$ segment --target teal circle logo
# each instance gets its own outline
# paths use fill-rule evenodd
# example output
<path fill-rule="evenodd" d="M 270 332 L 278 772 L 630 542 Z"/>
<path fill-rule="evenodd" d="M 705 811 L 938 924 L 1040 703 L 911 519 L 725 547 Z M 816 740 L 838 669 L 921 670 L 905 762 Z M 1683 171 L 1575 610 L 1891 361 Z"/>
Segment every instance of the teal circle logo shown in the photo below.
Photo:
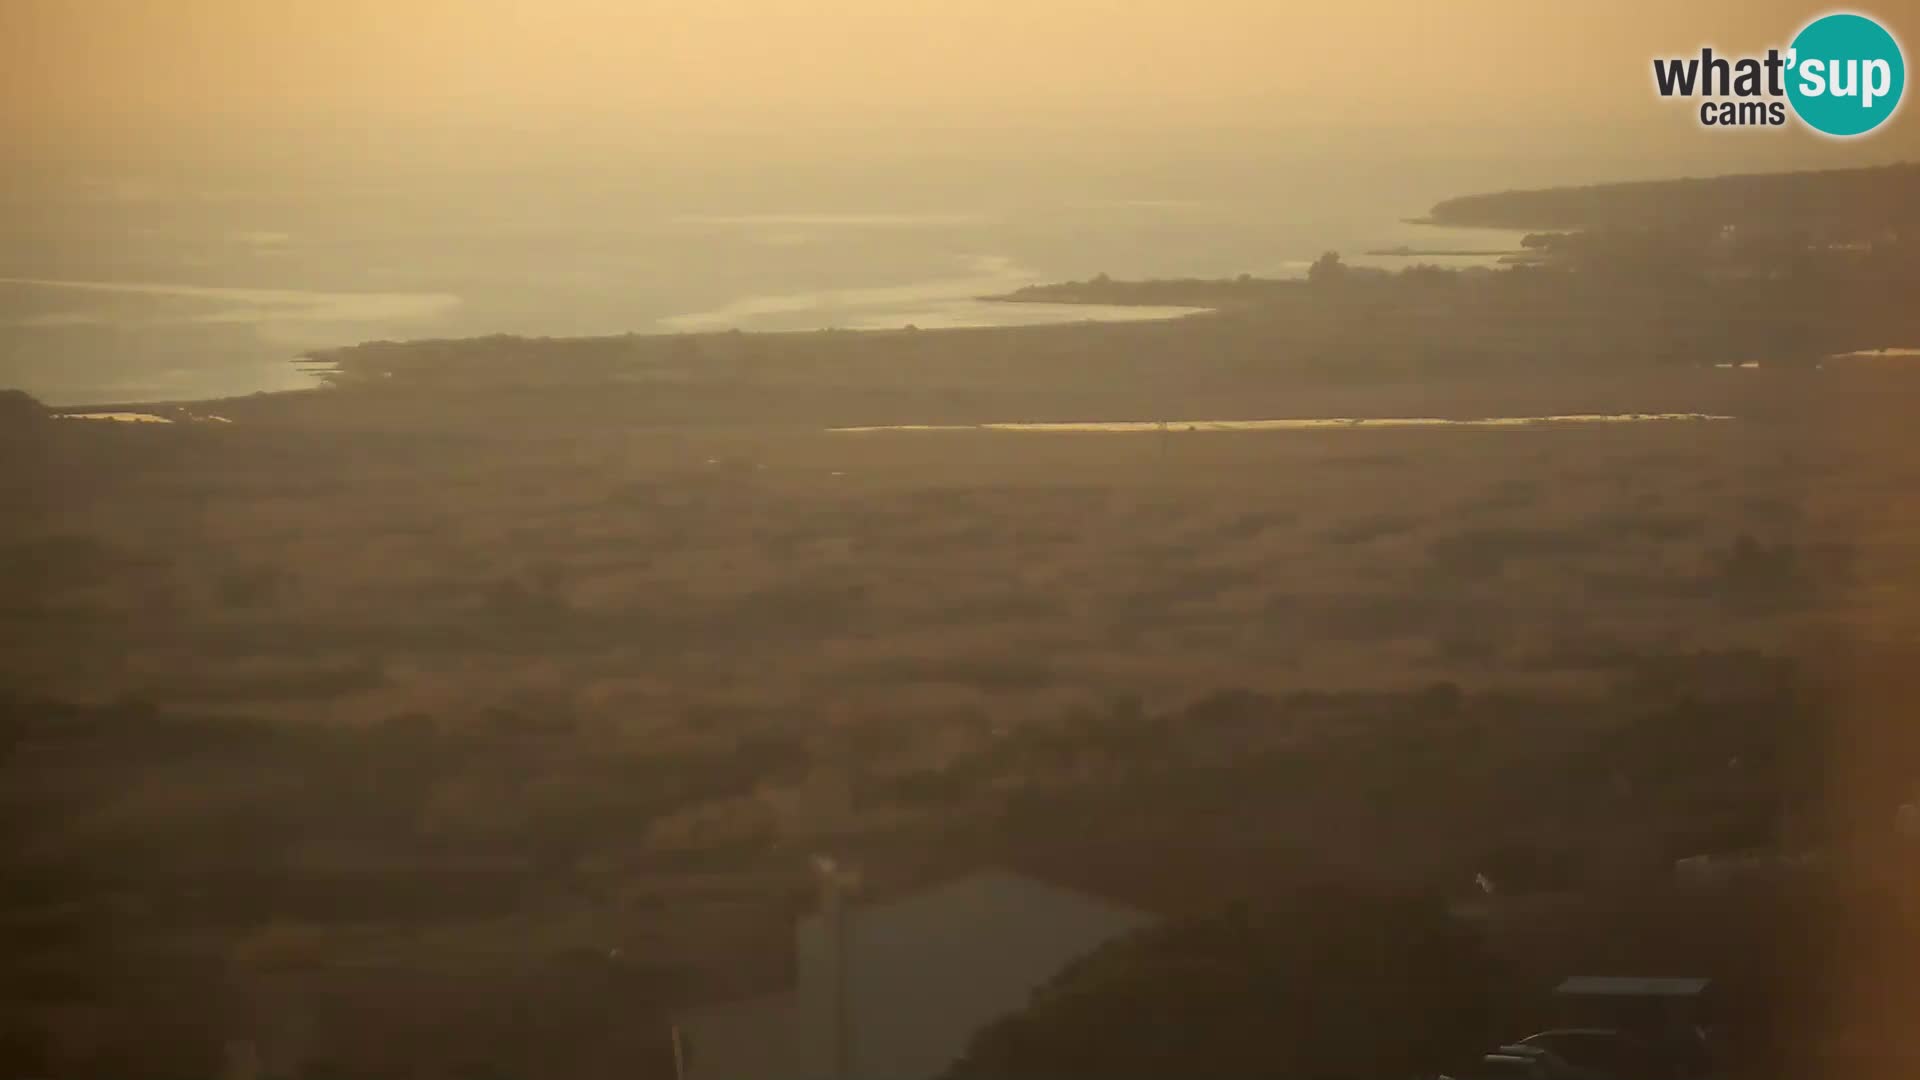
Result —
<path fill-rule="evenodd" d="M 1826 135 L 1845 137 L 1863 134 L 1885 122 L 1897 109 L 1905 85 L 1904 57 L 1893 35 L 1872 19 L 1857 14 L 1839 13 L 1823 16 L 1804 27 L 1790 44 L 1787 96 L 1800 120 Z"/>

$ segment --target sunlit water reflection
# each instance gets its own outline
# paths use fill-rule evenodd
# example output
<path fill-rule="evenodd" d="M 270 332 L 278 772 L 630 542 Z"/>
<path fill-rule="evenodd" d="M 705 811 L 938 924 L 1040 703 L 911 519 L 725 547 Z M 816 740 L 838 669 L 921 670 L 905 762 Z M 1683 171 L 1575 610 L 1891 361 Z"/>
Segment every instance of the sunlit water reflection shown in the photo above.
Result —
<path fill-rule="evenodd" d="M 1477 427 L 1481 428 L 1667 422 L 1700 422 L 1732 420 L 1730 416 L 1700 413 L 1633 413 L 1625 414 L 1581 414 L 1463 419 L 1416 417 L 1354 418 L 1300 418 L 1227 420 L 1005 422 L 965 425 L 935 425 L 915 424 L 852 426 L 827 429 L 834 433 L 961 431 L 990 431 L 1044 433 L 1216 432 L 1419 427 Z"/>

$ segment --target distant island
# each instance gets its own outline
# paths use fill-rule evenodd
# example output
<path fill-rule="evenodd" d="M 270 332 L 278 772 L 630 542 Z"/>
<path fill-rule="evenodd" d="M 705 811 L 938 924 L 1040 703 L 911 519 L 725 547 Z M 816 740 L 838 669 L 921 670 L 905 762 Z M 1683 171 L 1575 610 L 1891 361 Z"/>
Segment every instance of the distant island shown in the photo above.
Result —
<path fill-rule="evenodd" d="M 1866 168 L 1692 178 L 1473 194 L 1440 201 L 1421 222 L 1445 226 L 1526 229 L 1758 227 L 1768 229 L 1794 228 L 1860 237 L 1896 232 L 1911 235 L 1920 225 L 1920 162 Z"/>

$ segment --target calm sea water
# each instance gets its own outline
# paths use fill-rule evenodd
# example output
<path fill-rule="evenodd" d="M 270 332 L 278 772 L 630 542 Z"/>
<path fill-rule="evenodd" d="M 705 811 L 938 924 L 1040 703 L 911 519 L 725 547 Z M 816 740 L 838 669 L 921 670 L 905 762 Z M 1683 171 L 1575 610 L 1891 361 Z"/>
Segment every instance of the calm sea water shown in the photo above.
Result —
<path fill-rule="evenodd" d="M 1350 262 L 1401 265 L 1408 258 L 1362 254 L 1372 248 L 1495 249 L 1515 247 L 1515 234 L 1407 225 L 1425 203 L 1360 207 L 1197 199 L 1058 198 L 992 206 L 959 204 L 858 213 L 810 204 L 739 211 L 694 203 L 666 210 L 641 200 L 469 202 L 331 197 L 304 201 L 219 192 L 159 193 L 134 190 L 6 208 L 0 252 L 0 386 L 17 386 L 55 404 L 206 398 L 309 386 L 288 361 L 305 349 L 364 341 L 492 334 L 552 335 L 973 325 L 1153 316 L 1165 312 L 983 303 L 975 298 L 1032 283 L 1108 274 L 1120 278 L 1298 274 L 1320 252 L 1339 249 Z M 1447 265 L 1490 261 L 1482 256 L 1434 256 L 1419 260 Z"/>

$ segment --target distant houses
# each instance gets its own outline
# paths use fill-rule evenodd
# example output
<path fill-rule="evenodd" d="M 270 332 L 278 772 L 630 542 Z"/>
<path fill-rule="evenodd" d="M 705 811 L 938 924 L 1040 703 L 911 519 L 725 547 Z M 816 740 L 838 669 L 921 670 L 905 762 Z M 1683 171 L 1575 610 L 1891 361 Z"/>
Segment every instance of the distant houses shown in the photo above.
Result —
<path fill-rule="evenodd" d="M 1144 911 L 1015 873 L 987 869 L 903 896 L 841 906 L 830 887 L 822 911 L 800 919 L 794 934 L 795 982 L 790 991 L 684 1012 L 675 1019 L 681 1074 L 684 1080 L 932 1080 L 956 1061 L 977 1029 L 1028 1004 L 1031 994 L 1072 961 L 1113 939 L 1157 921 Z"/>

